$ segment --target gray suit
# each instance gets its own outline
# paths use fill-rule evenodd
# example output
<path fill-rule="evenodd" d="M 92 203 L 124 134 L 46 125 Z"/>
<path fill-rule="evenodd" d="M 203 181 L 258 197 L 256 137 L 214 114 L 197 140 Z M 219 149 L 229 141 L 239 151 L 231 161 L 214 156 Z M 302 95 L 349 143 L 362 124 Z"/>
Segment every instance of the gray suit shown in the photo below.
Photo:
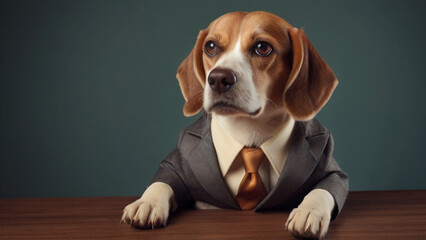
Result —
<path fill-rule="evenodd" d="M 312 189 L 325 189 L 335 198 L 336 207 L 332 214 L 333 219 L 342 209 L 348 193 L 348 177 L 339 167 L 332 155 L 334 147 L 334 142 L 330 132 L 315 119 L 305 122 L 296 122 L 293 131 L 291 148 L 283 169 L 276 185 L 271 191 L 258 205 L 254 210 L 256 211 L 278 209 L 291 209 L 297 206 Z M 212 141 L 210 124 L 212 118 L 205 113 L 197 122 L 183 130 L 180 134 L 177 148 L 163 160 L 152 182 L 164 182 L 172 187 L 178 204 L 180 208 L 192 207 L 195 201 L 202 201 L 223 208 L 240 209 L 228 189 L 220 171 L 214 146 Z"/>

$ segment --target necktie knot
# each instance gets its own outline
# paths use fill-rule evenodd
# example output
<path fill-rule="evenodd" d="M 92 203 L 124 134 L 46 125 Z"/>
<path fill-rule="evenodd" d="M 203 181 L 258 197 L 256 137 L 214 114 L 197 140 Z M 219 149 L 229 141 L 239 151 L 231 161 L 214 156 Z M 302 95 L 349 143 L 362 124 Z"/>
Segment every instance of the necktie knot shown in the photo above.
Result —
<path fill-rule="evenodd" d="M 245 169 L 247 173 L 252 173 L 257 172 L 264 157 L 264 154 L 262 150 L 258 148 L 243 148 L 241 151 L 241 155 L 243 159 Z"/>

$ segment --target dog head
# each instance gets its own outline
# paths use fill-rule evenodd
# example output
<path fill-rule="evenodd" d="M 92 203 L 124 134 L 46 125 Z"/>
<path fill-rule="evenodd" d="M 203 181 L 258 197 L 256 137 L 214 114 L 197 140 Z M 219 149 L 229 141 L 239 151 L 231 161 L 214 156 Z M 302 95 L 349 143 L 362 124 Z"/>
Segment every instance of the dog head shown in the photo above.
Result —
<path fill-rule="evenodd" d="M 306 121 L 314 117 L 319 110 L 326 104 L 337 84 L 337 79 L 330 68 L 319 55 L 306 36 L 303 30 L 292 27 L 289 23 L 277 16 L 266 12 L 232 12 L 224 15 L 212 22 L 207 29 L 200 31 L 195 46 L 187 57 L 181 64 L 178 69 L 177 75 L 183 95 L 186 101 L 183 110 L 185 116 L 191 116 L 198 113 L 203 106 L 205 111 L 222 115 L 255 118 L 273 111 L 284 111 L 292 116 L 296 120 Z"/>

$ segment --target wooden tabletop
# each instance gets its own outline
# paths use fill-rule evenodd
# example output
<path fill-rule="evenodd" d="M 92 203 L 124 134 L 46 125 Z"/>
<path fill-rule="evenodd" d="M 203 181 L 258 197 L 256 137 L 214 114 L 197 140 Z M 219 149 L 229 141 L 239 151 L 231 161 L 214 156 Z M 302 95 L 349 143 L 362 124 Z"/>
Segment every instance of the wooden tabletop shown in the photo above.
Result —
<path fill-rule="evenodd" d="M 166 228 L 150 230 L 141 230 L 132 228 L 127 225 L 119 223 L 123 208 L 129 203 L 137 199 L 136 197 L 100 197 L 96 198 L 58 198 L 36 199 L 0 199 L 0 239 L 168 239 L 273 239 L 295 239 L 290 233 L 284 230 L 284 225 L 289 213 L 285 212 L 274 212 L 256 213 L 249 211 L 221 210 L 188 210 L 178 212 L 172 215 Z M 350 193 L 342 212 L 331 224 L 326 239 L 426 239 L 426 190 L 416 191 L 353 192 Z"/>

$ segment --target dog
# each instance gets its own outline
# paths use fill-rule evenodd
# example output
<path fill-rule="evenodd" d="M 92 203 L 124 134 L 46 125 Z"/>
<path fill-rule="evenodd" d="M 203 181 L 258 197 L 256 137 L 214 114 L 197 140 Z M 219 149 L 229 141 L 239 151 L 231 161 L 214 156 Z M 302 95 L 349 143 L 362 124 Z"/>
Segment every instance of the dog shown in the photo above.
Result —
<path fill-rule="evenodd" d="M 330 221 L 340 213 L 348 193 L 348 176 L 340 168 L 332 156 L 334 141 L 329 131 L 316 120 L 315 116 L 330 98 L 338 82 L 333 72 L 317 52 L 302 29 L 298 29 L 272 13 L 259 11 L 255 12 L 231 12 L 220 17 L 199 33 L 195 46 L 178 68 L 177 77 L 185 101 L 183 112 L 185 116 L 192 116 L 204 109 L 204 113 L 198 121 L 181 132 L 177 147 L 162 163 L 152 183 L 138 200 L 126 206 L 123 212 L 122 221 L 139 228 L 165 227 L 170 212 L 187 207 L 244 209 L 236 199 L 240 192 L 243 177 L 247 174 L 241 155 L 244 148 L 261 149 L 264 155 L 255 174 L 265 192 L 249 209 L 256 211 L 280 209 L 292 210 L 285 224 L 286 229 L 299 237 L 322 238 L 326 235 Z"/>

